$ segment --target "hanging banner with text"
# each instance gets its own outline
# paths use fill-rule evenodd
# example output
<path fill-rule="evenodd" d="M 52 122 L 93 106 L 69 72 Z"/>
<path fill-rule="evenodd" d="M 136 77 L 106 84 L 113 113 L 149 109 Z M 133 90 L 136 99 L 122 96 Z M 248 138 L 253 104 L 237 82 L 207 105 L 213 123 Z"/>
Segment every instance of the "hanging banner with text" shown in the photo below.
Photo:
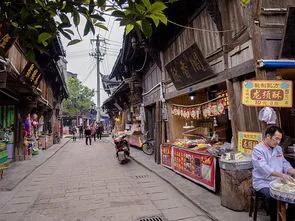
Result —
<path fill-rule="evenodd" d="M 162 165 L 171 169 L 172 167 L 172 145 L 170 144 L 161 144 L 161 165 Z"/>
<path fill-rule="evenodd" d="M 238 135 L 238 151 L 243 153 L 250 154 L 251 154 L 254 147 L 256 145 L 260 142 L 261 142 L 262 138 L 262 133 L 254 132 L 240 132 L 239 130 Z"/>
<path fill-rule="evenodd" d="M 242 91 L 242 104 L 247 106 L 274 107 L 292 107 L 293 97 L 292 98 L 293 91 L 292 93 L 293 88 L 292 81 L 282 80 L 249 80 L 243 82 Z"/>
<path fill-rule="evenodd" d="M 33 63 L 32 62 L 28 62 L 22 72 L 22 75 L 25 77 L 26 81 L 33 85 L 37 87 L 39 84 L 41 80 L 42 76 L 42 74 L 38 67 Z"/>

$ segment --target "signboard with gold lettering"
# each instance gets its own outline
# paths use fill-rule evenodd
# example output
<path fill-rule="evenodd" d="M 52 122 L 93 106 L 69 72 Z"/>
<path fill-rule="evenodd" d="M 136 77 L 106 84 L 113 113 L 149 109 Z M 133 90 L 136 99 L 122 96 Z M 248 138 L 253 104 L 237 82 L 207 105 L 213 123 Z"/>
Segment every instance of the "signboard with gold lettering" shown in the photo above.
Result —
<path fill-rule="evenodd" d="M 249 106 L 259 106 L 263 107 L 267 106 L 272 107 L 292 107 L 293 98 L 292 93 L 293 88 L 292 81 L 282 80 L 248 80 L 243 82 L 242 93 L 242 104 Z"/>
<path fill-rule="evenodd" d="M 209 78 L 215 76 L 214 72 L 211 69 L 209 65 L 196 43 L 195 42 L 192 46 L 187 49 L 173 60 L 166 65 L 166 69 L 173 82 L 175 86 L 178 90 L 194 84 L 201 81 Z"/>
<path fill-rule="evenodd" d="M 37 87 L 39 84 L 42 77 L 42 74 L 38 67 L 33 63 L 32 62 L 28 62 L 22 72 L 22 75 L 25 77 L 26 81 L 33 85 Z"/>
<path fill-rule="evenodd" d="M 240 132 L 239 130 L 238 135 L 238 151 L 243 153 L 250 154 L 251 154 L 252 150 L 256 144 L 257 145 L 262 139 L 262 133 L 254 132 Z"/>
<path fill-rule="evenodd" d="M 10 36 L 9 34 L 5 34 L 5 35 L 0 37 L 0 48 L 1 52 L 5 54 L 12 45 L 14 43 L 15 39 Z"/>

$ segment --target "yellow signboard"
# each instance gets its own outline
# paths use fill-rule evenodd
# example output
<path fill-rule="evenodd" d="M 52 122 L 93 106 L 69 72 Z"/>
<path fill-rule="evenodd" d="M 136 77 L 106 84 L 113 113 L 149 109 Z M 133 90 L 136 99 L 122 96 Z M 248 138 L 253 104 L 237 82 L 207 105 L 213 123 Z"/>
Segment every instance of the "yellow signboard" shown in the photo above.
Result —
<path fill-rule="evenodd" d="M 282 80 L 248 80 L 243 82 L 242 93 L 242 104 L 249 106 L 276 107 L 292 107 L 292 100 L 293 102 L 292 93 L 292 81 Z"/>
<path fill-rule="evenodd" d="M 262 133 L 252 132 L 238 132 L 238 151 L 243 153 L 250 154 L 251 154 L 252 150 L 256 144 L 258 144 L 262 139 Z"/>

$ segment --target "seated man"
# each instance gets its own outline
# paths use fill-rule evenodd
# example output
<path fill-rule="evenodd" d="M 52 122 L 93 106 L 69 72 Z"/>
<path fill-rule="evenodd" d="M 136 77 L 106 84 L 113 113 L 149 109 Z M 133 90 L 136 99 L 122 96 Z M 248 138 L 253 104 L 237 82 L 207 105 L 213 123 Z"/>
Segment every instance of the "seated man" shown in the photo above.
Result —
<path fill-rule="evenodd" d="M 282 129 L 276 126 L 270 126 L 265 132 L 265 136 L 262 142 L 261 142 L 254 147 L 252 154 L 253 169 L 252 173 L 253 183 L 253 188 L 261 194 L 265 196 L 269 203 L 269 211 L 271 216 L 271 220 L 276 220 L 276 202 L 270 195 L 269 185 L 271 181 L 280 178 L 286 181 L 292 181 L 292 177 L 287 174 L 295 174 L 295 171 L 290 164 L 284 157 L 282 149 L 279 144 L 282 139 L 283 133 Z"/>

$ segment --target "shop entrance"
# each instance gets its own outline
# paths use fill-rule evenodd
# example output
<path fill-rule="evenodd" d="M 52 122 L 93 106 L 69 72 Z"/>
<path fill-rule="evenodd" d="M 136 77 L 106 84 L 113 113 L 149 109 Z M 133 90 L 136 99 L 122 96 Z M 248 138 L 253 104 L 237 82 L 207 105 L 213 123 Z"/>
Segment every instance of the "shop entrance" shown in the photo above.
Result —
<path fill-rule="evenodd" d="M 155 138 L 155 114 L 156 106 L 154 105 L 150 105 L 152 106 L 148 106 L 145 108 L 146 112 L 146 123 L 147 121 L 145 130 L 148 131 L 148 139 L 150 139 L 154 140 Z"/>

